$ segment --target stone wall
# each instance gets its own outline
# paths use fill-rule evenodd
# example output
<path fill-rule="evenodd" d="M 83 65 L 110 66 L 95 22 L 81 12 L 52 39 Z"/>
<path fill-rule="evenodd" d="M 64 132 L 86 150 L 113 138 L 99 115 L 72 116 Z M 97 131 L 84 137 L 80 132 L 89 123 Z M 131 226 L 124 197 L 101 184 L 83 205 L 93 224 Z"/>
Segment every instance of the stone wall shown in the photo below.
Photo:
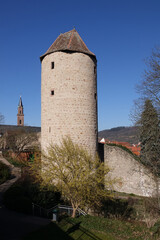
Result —
<path fill-rule="evenodd" d="M 119 192 L 132 193 L 136 195 L 145 196 L 151 196 L 155 195 L 156 191 L 156 184 L 153 176 L 146 167 L 132 157 L 133 156 L 121 148 L 114 146 L 104 145 L 104 162 L 108 164 L 111 169 L 111 176 L 114 178 L 119 178 L 119 182 L 115 185 L 114 189 Z"/>
<path fill-rule="evenodd" d="M 60 144 L 63 137 L 69 135 L 74 142 L 86 148 L 90 153 L 95 154 L 97 147 L 97 84 L 96 61 L 86 54 L 75 52 L 71 53 L 63 52 L 55 52 L 48 55 L 42 60 L 41 101 L 41 146 L 44 151 L 51 144 Z"/>

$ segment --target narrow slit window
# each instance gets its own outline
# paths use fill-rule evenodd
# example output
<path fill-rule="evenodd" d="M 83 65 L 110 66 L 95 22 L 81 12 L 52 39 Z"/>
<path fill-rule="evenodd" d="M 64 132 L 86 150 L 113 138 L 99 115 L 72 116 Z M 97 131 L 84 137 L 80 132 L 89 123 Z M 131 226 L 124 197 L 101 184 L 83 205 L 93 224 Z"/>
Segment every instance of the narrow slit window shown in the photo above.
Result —
<path fill-rule="evenodd" d="M 51 90 L 51 96 L 55 95 L 54 94 L 54 90 Z"/>
<path fill-rule="evenodd" d="M 54 62 L 51 62 L 51 69 L 54 69 Z"/>
<path fill-rule="evenodd" d="M 21 124 L 21 120 L 20 119 L 19 124 Z"/>
<path fill-rule="evenodd" d="M 97 93 L 95 93 L 94 96 L 95 100 L 97 100 Z"/>
<path fill-rule="evenodd" d="M 96 74 L 96 66 L 94 66 L 94 74 Z"/>

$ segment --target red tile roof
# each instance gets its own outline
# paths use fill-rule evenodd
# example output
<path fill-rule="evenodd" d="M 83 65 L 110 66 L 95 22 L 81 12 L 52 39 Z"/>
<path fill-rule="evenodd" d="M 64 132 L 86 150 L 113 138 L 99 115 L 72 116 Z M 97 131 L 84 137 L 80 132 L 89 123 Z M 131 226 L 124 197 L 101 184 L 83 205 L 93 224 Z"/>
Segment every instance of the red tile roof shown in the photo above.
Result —
<path fill-rule="evenodd" d="M 78 33 L 75 29 L 72 30 L 63 34 L 60 34 L 58 37 L 50 47 L 45 54 L 40 57 L 41 62 L 45 56 L 54 52 L 61 51 L 78 52 L 84 53 L 88 55 L 92 56 L 96 58 L 95 54 L 90 51 L 87 47 Z"/>
<path fill-rule="evenodd" d="M 133 144 L 131 145 L 130 143 L 126 142 L 110 141 L 106 139 L 105 138 L 105 142 L 108 143 L 119 145 L 121 145 L 129 149 L 135 154 L 139 156 L 140 156 L 140 154 L 141 148 L 139 144 Z"/>

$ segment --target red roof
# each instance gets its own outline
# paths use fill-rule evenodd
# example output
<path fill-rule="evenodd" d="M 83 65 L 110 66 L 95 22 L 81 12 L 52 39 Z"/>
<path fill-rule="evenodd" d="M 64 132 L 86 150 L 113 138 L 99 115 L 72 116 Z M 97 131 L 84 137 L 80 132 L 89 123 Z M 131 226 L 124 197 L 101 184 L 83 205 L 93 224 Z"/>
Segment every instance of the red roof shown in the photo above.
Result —
<path fill-rule="evenodd" d="M 90 55 L 96 58 L 95 54 L 90 51 L 87 47 L 78 33 L 75 29 L 72 30 L 63 34 L 60 34 L 58 37 L 50 47 L 45 54 L 40 57 L 41 62 L 45 56 L 54 52 L 61 51 L 79 52 L 84 53 L 88 55 Z"/>

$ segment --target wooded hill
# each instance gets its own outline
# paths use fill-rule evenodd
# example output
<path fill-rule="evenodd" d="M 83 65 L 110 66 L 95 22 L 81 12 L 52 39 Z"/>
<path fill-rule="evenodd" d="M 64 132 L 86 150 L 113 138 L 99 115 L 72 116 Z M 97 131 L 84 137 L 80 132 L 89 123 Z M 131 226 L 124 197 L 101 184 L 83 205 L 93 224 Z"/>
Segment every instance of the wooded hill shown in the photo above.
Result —
<path fill-rule="evenodd" d="M 99 131 L 98 136 L 99 138 L 103 138 L 107 139 L 111 141 L 126 142 L 130 143 L 131 144 L 137 144 L 139 142 L 138 137 L 138 131 L 137 127 L 117 127 L 115 128 L 108 129 L 101 131 Z"/>

